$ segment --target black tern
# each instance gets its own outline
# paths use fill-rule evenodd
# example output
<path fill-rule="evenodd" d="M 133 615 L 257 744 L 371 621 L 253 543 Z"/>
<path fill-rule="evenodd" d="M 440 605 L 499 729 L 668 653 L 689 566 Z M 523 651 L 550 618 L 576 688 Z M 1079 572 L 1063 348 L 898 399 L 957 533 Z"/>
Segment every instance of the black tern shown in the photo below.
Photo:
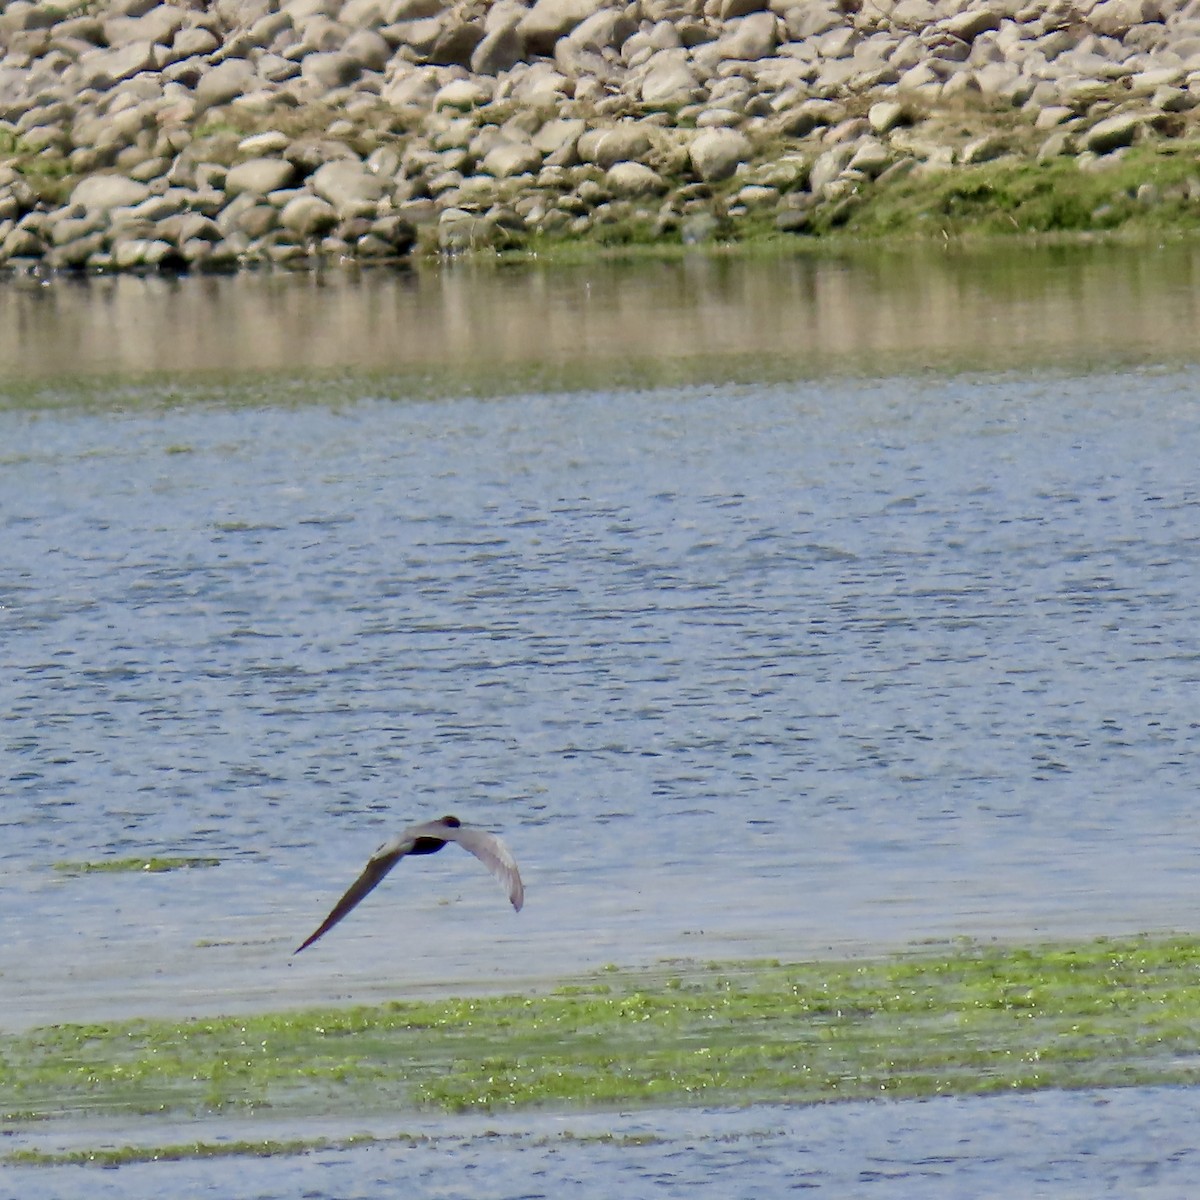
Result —
<path fill-rule="evenodd" d="M 455 842 L 477 857 L 505 887 L 514 909 L 520 911 L 524 899 L 523 885 L 516 862 L 508 848 L 500 838 L 482 829 L 464 824 L 456 817 L 448 815 L 440 819 L 411 826 L 379 848 L 371 857 L 365 869 L 337 903 L 321 925 L 292 953 L 297 954 L 316 941 L 337 924 L 371 892 L 400 860 L 406 856 L 431 854 L 441 850 L 448 842 Z"/>

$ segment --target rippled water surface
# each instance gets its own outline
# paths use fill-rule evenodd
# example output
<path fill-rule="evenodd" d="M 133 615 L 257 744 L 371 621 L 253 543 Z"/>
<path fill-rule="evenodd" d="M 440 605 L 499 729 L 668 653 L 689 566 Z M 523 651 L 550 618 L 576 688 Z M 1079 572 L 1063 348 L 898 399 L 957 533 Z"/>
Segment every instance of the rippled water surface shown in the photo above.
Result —
<path fill-rule="evenodd" d="M 192 1012 L 410 994 L 427 988 L 512 987 L 610 963 L 649 963 L 666 956 L 807 956 L 956 936 L 1041 937 L 1197 927 L 1195 748 L 1200 710 L 1200 375 L 1188 364 L 1115 366 L 1085 337 L 1071 367 L 888 373 L 834 372 L 794 381 L 726 382 L 436 396 L 386 375 L 177 377 L 161 395 L 153 382 L 93 377 L 85 404 L 23 404 L 0 411 L 0 613 L 6 669 L 0 675 L 0 732 L 7 775 L 0 812 L 0 1011 L 6 1027 L 128 1013 Z M 867 1195 L 897 1154 L 916 1195 L 972 1195 L 973 1168 L 908 1139 L 935 1107 L 888 1105 L 747 1118 L 732 1143 L 694 1147 L 687 1116 L 660 1146 L 537 1152 L 539 1183 L 492 1176 L 493 1155 L 528 1173 L 528 1141 L 466 1141 L 455 1161 L 502 1196 L 555 1194 L 597 1171 L 606 1195 L 642 1172 L 678 1187 L 728 1171 L 729 1195 L 767 1195 L 802 1185 L 809 1137 L 879 1138 L 875 1161 L 821 1158 L 812 1182 Z M 486 874 L 457 850 L 405 865 L 334 934 L 293 962 L 289 956 L 381 840 L 405 822 L 449 811 L 503 831 L 523 864 L 528 906 L 516 917 Z M 300 1194 L 291 1174 L 329 1170 L 326 1194 L 378 1195 L 413 1164 L 436 1179 L 436 1152 L 382 1147 L 269 1166 L 254 1195 Z M 75 875 L 55 863 L 149 854 L 216 857 L 218 867 L 162 874 Z M 122 1194 L 161 1194 L 155 1167 L 122 1170 Z M 1031 1100 L 993 1101 L 1012 1127 L 1041 1120 Z M 1064 1120 L 1098 1121 L 1094 1100 L 1060 1098 Z M 200 1192 L 218 1165 L 173 1168 Z M 1146 1177 L 1147 1195 L 1170 1195 L 1171 1173 Z M 1153 1093 L 1154 1113 L 1191 1093 Z M 1178 1166 L 1197 1174 L 1190 1142 Z"/>

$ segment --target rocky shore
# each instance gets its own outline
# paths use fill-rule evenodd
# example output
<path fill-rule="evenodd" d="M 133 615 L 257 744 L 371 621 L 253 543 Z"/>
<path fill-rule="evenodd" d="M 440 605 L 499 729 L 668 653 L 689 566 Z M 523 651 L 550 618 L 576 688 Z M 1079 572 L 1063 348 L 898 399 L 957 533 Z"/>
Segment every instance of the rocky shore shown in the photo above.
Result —
<path fill-rule="evenodd" d="M 1200 97 L 1200 0 L 579 0 L 88 0 L 77 4 L 10 0 L 0 15 L 0 263 L 19 269 L 232 269 L 242 265 L 394 260 L 414 253 L 536 247 L 572 239 L 606 244 L 669 239 L 686 243 L 763 235 L 811 236 L 853 221 L 857 211 L 890 188 L 931 205 L 938 182 L 995 164 L 1030 172 L 1111 175 L 1147 148 L 1177 164 L 1167 184 L 1121 177 L 1117 207 L 1170 201 L 1200 209 L 1200 175 L 1194 142 Z"/>

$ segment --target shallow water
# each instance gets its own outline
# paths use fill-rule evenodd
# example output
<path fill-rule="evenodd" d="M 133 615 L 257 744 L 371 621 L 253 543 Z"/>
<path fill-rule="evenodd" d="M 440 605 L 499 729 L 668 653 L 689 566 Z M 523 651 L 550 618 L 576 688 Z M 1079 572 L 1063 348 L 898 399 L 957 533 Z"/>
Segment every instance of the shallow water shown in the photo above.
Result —
<path fill-rule="evenodd" d="M 3 814 L 0 965 L 8 1024 L 114 1010 L 208 1010 L 241 993 L 272 1003 L 459 981 L 501 982 L 672 955 L 797 954 L 949 936 L 1032 935 L 1192 927 L 1197 849 L 1189 744 L 1195 738 L 1200 642 L 1195 609 L 1200 501 L 1196 374 L 1189 370 L 1086 375 L 969 375 L 396 403 L 371 398 L 329 406 L 202 405 L 151 412 L 0 415 L 7 672 L 0 684 L 9 780 Z M 485 874 L 455 852 L 408 864 L 334 935 L 294 962 L 287 956 L 390 830 L 445 810 L 504 830 L 527 873 L 528 907 L 515 917 Z M 151 876 L 64 876 L 55 862 L 152 853 L 218 856 L 221 867 Z"/>
<path fill-rule="evenodd" d="M 484 1200 L 546 1200 L 568 1194 L 581 1197 L 639 1196 L 693 1197 L 699 1189 L 726 1197 L 753 1200 L 792 1194 L 901 1200 L 976 1200 L 983 1196 L 1092 1200 L 1098 1197 L 1180 1200 L 1193 1195 L 1200 1168 L 1200 1091 L 1145 1088 L 1092 1093 L 1045 1093 L 905 1102 L 851 1103 L 792 1109 L 763 1106 L 741 1110 L 696 1110 L 517 1118 L 495 1117 L 377 1127 L 376 1136 L 394 1139 L 352 1149 L 317 1151 L 294 1157 L 134 1164 L 111 1171 L 76 1167 L 0 1169 L 0 1188 L 53 1200 L 105 1200 L 109 1197 L 235 1195 L 244 1200 L 323 1195 L 355 1200 L 402 1194 L 420 1199 L 468 1196 Z"/>
<path fill-rule="evenodd" d="M 219 372 L 142 376 L 122 357 L 132 314 L 152 310 L 160 283 L 116 284 L 111 362 L 81 333 L 76 293 L 57 293 L 64 355 L 10 386 L 0 421 L 0 605 L 7 670 L 0 675 L 0 737 L 8 772 L 0 814 L 0 1016 L 6 1027 L 147 1013 L 198 1013 L 541 983 L 609 963 L 648 964 L 665 957 L 810 957 L 962 936 L 1020 938 L 1196 927 L 1194 775 L 1200 660 L 1196 606 L 1200 384 L 1182 277 L 1164 269 L 1155 322 L 1131 304 L 1147 275 L 1092 265 L 1039 291 L 994 288 L 974 307 L 935 270 L 837 329 L 902 328 L 904 295 L 948 316 L 905 357 L 898 334 L 854 343 L 819 370 L 805 356 L 768 360 L 749 320 L 742 349 L 687 359 L 708 328 L 691 293 L 663 315 L 688 384 L 626 387 L 643 342 L 621 360 L 589 323 L 586 379 L 562 367 L 567 337 L 555 322 L 540 360 L 534 332 L 546 290 L 528 295 L 519 369 L 487 396 L 474 359 L 458 375 L 449 307 L 429 348 L 438 379 L 378 354 L 376 326 L 352 337 L 344 306 L 370 311 L 383 284 L 333 290 L 347 371 L 298 374 L 239 339 Z M 572 1180 L 718 1179 L 756 1195 L 801 1185 L 812 1121 L 837 1131 L 853 1108 L 744 1118 L 795 1131 L 724 1148 L 721 1121 L 691 1114 L 664 1147 L 545 1150 L 504 1142 L 513 1174 L 492 1176 L 490 1143 L 461 1134 L 470 1194 L 552 1194 Z M 1066 1105 L 1088 1131 L 1114 1108 L 1076 1097 L 961 1102 L 975 1145 L 989 1145 L 992 1104 L 1013 1103 L 1004 1154 L 983 1160 L 1057 1196 L 1075 1178 L 1125 1194 L 1165 1195 L 1195 1164 L 1190 1118 L 1166 1119 L 1191 1093 L 1130 1092 L 1109 1099 L 1167 1123 L 1156 1176 L 1134 1152 L 1114 1166 L 1108 1133 L 1089 1133 L 1058 1172 L 1050 1138 L 1022 1141 L 1043 1105 Z M 344 926 L 297 960 L 289 956 L 382 839 L 404 823 L 448 811 L 504 831 L 524 867 L 528 906 L 515 916 L 486 874 L 457 851 L 406 864 Z M 383 1147 L 275 1163 L 122 1169 L 122 1195 L 161 1194 L 161 1169 L 198 1190 L 255 1173 L 257 1195 L 295 1195 L 316 1170 L 327 1193 L 379 1195 L 411 1168 L 410 1151 Z M 198 327 L 180 343 L 211 355 L 211 328 L 257 328 L 277 309 L 239 305 L 232 281 L 206 281 L 209 307 L 182 286 Z M 918 1140 L 899 1176 L 923 1195 L 980 1194 L 972 1151 L 945 1162 Z M 216 856 L 219 867 L 161 874 L 77 875 L 55 863 L 149 854 Z M 1042 329 L 1056 330 L 1001 370 L 972 369 L 971 337 L 994 349 L 996 321 Z M 832 1148 L 812 1169 L 838 1195 L 883 1186 L 890 1167 L 856 1166 Z M 933 1107 L 879 1105 L 853 1119 L 921 1125 Z M 467 313 L 519 291 L 505 278 L 468 289 Z M 1116 347 L 1098 340 L 1095 323 L 1125 305 L 1129 338 Z M 289 303 L 317 314 L 311 283 L 274 283 Z M 841 264 L 844 295 L 867 304 L 872 280 Z M 37 301 L 0 293 L 43 342 Z M 755 287 L 745 278 L 712 301 L 726 315 Z M 422 1186 L 438 1193 L 441 1156 L 430 1150 Z M 823 311 L 793 298 L 792 328 Z M 560 391 L 518 386 L 545 375 Z"/>

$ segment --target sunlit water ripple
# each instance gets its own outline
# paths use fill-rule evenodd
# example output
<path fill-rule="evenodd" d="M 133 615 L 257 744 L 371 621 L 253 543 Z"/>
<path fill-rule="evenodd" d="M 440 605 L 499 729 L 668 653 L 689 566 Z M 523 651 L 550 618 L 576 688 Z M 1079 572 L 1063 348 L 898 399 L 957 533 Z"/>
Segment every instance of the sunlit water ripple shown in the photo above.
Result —
<path fill-rule="evenodd" d="M 278 404 L 230 386 L 227 402 L 102 412 L 0 412 L 0 599 L 6 667 L 0 678 L 6 782 L 0 816 L 0 1004 L 7 1027 L 84 1017 L 375 998 L 441 987 L 510 987 L 597 966 L 691 955 L 798 957 L 961 935 L 1022 937 L 1196 927 L 1197 822 L 1192 761 L 1200 703 L 1199 377 L 1188 369 L 1074 376 L 1028 373 L 403 402 L 373 398 Z M 503 830 L 524 866 L 529 903 L 516 917 L 486 875 L 455 852 L 407 865 L 331 937 L 292 963 L 288 956 L 386 833 L 444 811 Z M 54 863 L 146 854 L 216 856 L 218 868 L 155 875 L 69 875 Z"/>

